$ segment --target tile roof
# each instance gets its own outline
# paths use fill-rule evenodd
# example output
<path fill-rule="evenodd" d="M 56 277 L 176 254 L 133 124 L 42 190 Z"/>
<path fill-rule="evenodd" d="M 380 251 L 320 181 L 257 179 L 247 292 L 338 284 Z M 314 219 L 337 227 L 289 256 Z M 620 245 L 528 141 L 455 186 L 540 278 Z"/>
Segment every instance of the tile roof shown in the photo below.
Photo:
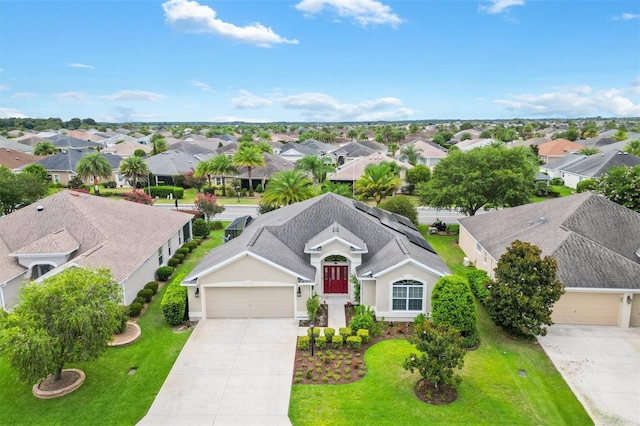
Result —
<path fill-rule="evenodd" d="M 550 255 L 558 261 L 558 273 L 566 287 L 589 288 L 629 288 L 640 289 L 640 259 L 634 252 L 640 248 L 640 215 L 601 196 L 586 192 L 543 202 L 508 208 L 486 214 L 459 219 L 459 223 L 471 234 L 494 259 L 498 260 L 514 240 L 526 241 L 539 247 L 544 255 Z"/>
<path fill-rule="evenodd" d="M 8 254 L 18 252 L 30 246 L 35 248 L 34 242 L 40 241 L 42 250 L 54 241 L 62 248 L 70 248 L 72 238 L 80 245 L 70 260 L 76 264 L 97 267 L 107 267 L 111 269 L 115 279 L 121 281 L 126 278 L 138 268 L 151 256 L 156 255 L 157 249 L 191 219 L 190 215 L 178 212 L 126 201 L 77 193 L 69 190 L 64 190 L 0 218 L 0 266 L 9 266 L 0 268 L 0 283 L 16 275 L 15 271 L 26 270 L 13 259 L 7 263 Z M 64 235 L 54 236 L 64 229 Z M 38 210 L 35 206 L 43 206 L 42 210 Z"/>
<path fill-rule="evenodd" d="M 435 254 L 410 242 L 404 234 L 380 224 L 379 219 L 355 208 L 354 200 L 331 193 L 327 193 L 305 201 L 293 204 L 259 216 L 246 227 L 241 235 L 210 252 L 184 280 L 192 280 L 219 264 L 245 252 L 249 252 L 282 266 L 296 274 L 302 279 L 314 281 L 315 268 L 310 265 L 310 254 L 303 252 L 309 241 L 337 223 L 366 244 L 369 253 L 362 253 L 362 263 L 357 270 L 358 274 L 369 272 L 376 273 L 411 258 L 446 275 L 449 271 L 441 259 Z M 398 241 L 402 242 L 403 246 L 399 245 Z"/>
<path fill-rule="evenodd" d="M 574 151 L 578 151 L 584 148 L 584 146 L 574 142 L 561 138 L 542 143 L 538 147 L 539 150 L 538 153 L 541 156 L 556 156 L 554 157 L 563 156 Z"/>
<path fill-rule="evenodd" d="M 15 169 L 22 166 L 29 164 L 41 158 L 21 151 L 17 151 L 13 149 L 7 148 L 0 148 L 0 165 L 4 166 L 10 169 Z"/>

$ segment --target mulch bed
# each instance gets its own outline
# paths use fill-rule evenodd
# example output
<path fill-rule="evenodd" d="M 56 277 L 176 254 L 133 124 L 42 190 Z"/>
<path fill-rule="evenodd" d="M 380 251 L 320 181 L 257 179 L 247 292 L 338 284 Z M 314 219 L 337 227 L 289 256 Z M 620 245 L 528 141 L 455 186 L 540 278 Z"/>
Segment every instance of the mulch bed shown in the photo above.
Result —
<path fill-rule="evenodd" d="M 80 374 L 74 371 L 62 371 L 61 378 L 60 380 L 55 380 L 55 375 L 50 375 L 45 379 L 38 385 L 38 389 L 45 391 L 55 391 L 66 387 L 71 385 L 80 379 Z"/>
<path fill-rule="evenodd" d="M 445 405 L 457 400 L 457 391 L 453 386 L 445 385 L 441 385 L 437 391 L 432 383 L 423 378 L 418 381 L 414 388 L 415 395 L 422 401 L 434 405 Z"/>
<path fill-rule="evenodd" d="M 328 305 L 323 303 L 319 307 L 316 315 L 316 319 L 314 325 L 316 327 L 328 327 Z M 301 320 L 298 324 L 302 327 L 309 327 L 309 320 Z"/>

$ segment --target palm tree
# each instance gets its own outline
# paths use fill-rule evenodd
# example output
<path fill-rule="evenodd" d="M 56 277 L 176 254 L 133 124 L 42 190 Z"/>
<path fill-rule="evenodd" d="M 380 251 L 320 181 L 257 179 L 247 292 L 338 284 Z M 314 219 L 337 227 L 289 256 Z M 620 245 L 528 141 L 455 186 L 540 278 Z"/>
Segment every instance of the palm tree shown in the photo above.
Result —
<path fill-rule="evenodd" d="M 330 192 L 335 193 L 352 199 L 352 188 L 348 184 L 340 183 L 335 183 L 331 181 L 327 180 L 328 181 L 323 182 L 319 189 L 320 193 L 325 193 Z"/>
<path fill-rule="evenodd" d="M 624 148 L 624 151 L 628 153 L 633 155 L 640 156 L 640 141 L 639 139 L 635 139 L 630 141 L 629 141 Z"/>
<path fill-rule="evenodd" d="M 366 166 L 363 176 L 355 182 L 355 191 L 361 198 L 375 198 L 377 206 L 387 196 L 391 195 L 401 187 L 402 182 L 400 178 L 388 163 L 383 162 L 377 165 L 373 164 Z"/>
<path fill-rule="evenodd" d="M 213 158 L 201 161 L 197 164 L 193 175 L 198 178 L 207 176 L 206 177 L 208 181 L 209 187 L 211 187 L 211 177 L 214 173 L 212 166 L 212 162 Z"/>
<path fill-rule="evenodd" d="M 262 195 L 261 202 L 265 204 L 279 206 L 288 205 L 314 197 L 315 193 L 312 187 L 312 183 L 303 171 L 295 170 L 286 170 L 273 175 L 266 186 L 264 194 Z"/>
<path fill-rule="evenodd" d="M 151 155 L 155 155 L 168 150 L 168 146 L 167 142 L 164 137 L 160 134 L 155 133 L 151 136 L 150 140 L 151 144 L 152 142 L 153 148 L 151 152 Z"/>
<path fill-rule="evenodd" d="M 597 154 L 599 151 L 599 149 L 594 147 L 586 147 L 579 150 L 579 154 L 589 156 Z"/>
<path fill-rule="evenodd" d="M 237 173 L 237 170 L 234 166 L 232 159 L 226 155 L 222 154 L 217 156 L 210 159 L 210 170 L 213 174 L 222 176 L 223 195 L 226 195 L 226 184 L 225 179 L 228 175 Z"/>
<path fill-rule="evenodd" d="M 58 153 L 58 149 L 57 148 L 52 142 L 48 141 L 45 141 L 37 143 L 34 149 L 34 155 L 38 156 L 42 156 L 54 154 Z"/>
<path fill-rule="evenodd" d="M 419 153 L 423 151 L 420 149 L 416 149 L 414 144 L 407 144 L 401 149 L 400 153 L 402 159 L 406 161 L 413 166 L 414 166 L 418 163 Z"/>
<path fill-rule="evenodd" d="M 391 143 L 388 148 L 392 158 L 395 158 L 396 153 L 400 148 L 398 144 L 396 143 Z"/>
<path fill-rule="evenodd" d="M 109 179 L 112 174 L 112 167 L 104 156 L 98 152 L 97 152 L 87 154 L 80 159 L 76 165 L 76 172 L 79 177 L 84 180 L 91 178 L 93 178 L 94 186 L 94 191 L 97 195 L 99 192 L 98 183 L 100 178 Z"/>
<path fill-rule="evenodd" d="M 314 186 L 316 182 L 323 183 L 326 179 L 327 174 L 335 169 L 335 166 L 331 163 L 331 159 L 327 157 L 323 158 L 319 158 L 314 155 L 307 155 L 297 161 L 295 167 L 296 169 L 308 172 L 313 176 L 314 182 Z"/>
<path fill-rule="evenodd" d="M 249 185 L 249 191 L 250 195 L 253 194 L 253 189 L 251 173 L 253 167 L 263 167 L 265 164 L 260 148 L 256 145 L 252 143 L 242 143 L 233 158 L 234 165 L 238 167 L 246 167 L 248 171 Z"/>
<path fill-rule="evenodd" d="M 134 189 L 136 189 L 138 181 L 146 182 L 149 177 L 149 169 L 147 164 L 141 157 L 133 156 L 122 160 L 119 167 L 120 172 L 129 182 Z"/>

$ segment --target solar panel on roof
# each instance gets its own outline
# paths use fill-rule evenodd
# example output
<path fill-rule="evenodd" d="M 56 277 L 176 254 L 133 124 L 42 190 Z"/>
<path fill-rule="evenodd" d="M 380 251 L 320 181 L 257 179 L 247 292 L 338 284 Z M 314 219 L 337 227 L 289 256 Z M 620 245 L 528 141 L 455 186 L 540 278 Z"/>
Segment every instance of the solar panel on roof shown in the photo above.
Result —
<path fill-rule="evenodd" d="M 417 229 L 414 224 L 410 220 L 403 216 L 395 214 L 393 214 L 394 218 L 400 223 L 414 230 L 418 230 Z"/>
<path fill-rule="evenodd" d="M 405 234 L 411 243 L 412 243 L 431 252 L 435 254 L 437 254 L 435 251 L 425 239 L 421 236 L 419 236 L 412 232 L 408 232 Z"/>

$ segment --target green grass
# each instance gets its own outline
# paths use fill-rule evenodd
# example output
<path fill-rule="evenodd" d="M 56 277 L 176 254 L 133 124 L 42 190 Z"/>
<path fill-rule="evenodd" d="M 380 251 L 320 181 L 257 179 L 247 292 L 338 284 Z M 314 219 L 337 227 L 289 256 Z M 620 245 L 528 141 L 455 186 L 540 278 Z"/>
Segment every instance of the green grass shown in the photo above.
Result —
<path fill-rule="evenodd" d="M 108 349 L 97 361 L 68 364 L 64 368 L 81 368 L 86 374 L 86 381 L 78 390 L 66 396 L 50 400 L 40 400 L 32 395 L 31 386 L 18 383 L 15 374 L 4 359 L 0 358 L 0 401 L 3 401 L 0 417 L 0 424 L 23 425 L 45 424 L 50 425 L 62 424 L 93 425 L 132 425 L 137 423 L 147 412 L 191 332 L 176 333 L 166 324 L 160 306 L 160 301 L 164 293 L 165 285 L 153 300 L 139 322 L 142 332 L 141 338 L 131 346 Z M 179 276 L 185 270 L 192 269 L 207 252 L 221 243 L 222 231 L 216 231 L 181 265 L 175 275 Z M 134 375 L 126 374 L 132 366 L 138 368 Z"/>
<path fill-rule="evenodd" d="M 576 192 L 576 190 L 575 189 L 564 186 L 556 186 L 550 185 L 550 188 L 555 190 L 559 192 L 561 198 L 562 197 L 567 196 L 572 194 Z M 537 202 L 546 201 L 554 198 L 552 197 L 542 197 L 534 196 L 531 201 L 533 202 Z"/>
<path fill-rule="evenodd" d="M 420 377 L 417 373 L 411 374 L 402 368 L 403 361 L 414 349 L 406 340 L 387 340 L 372 346 L 365 354 L 368 372 L 361 381 L 345 385 L 296 385 L 292 387 L 289 415 L 294 425 L 359 425 L 366 424 L 389 425 L 430 424 L 498 424 L 521 425 L 537 424 L 554 425 L 576 424 L 585 425 L 594 423 L 539 345 L 513 340 L 505 336 L 495 327 L 483 306 L 478 306 L 478 327 L 481 339 L 479 348 L 466 354 L 464 367 L 461 371 L 462 383 L 457 386 L 458 399 L 447 406 L 433 406 L 420 401 L 413 392 L 413 387 Z M 425 237 L 455 274 L 462 274 L 466 268 L 462 264 L 463 254 L 457 245 L 457 235 L 449 236 L 432 235 Z M 526 371 L 526 377 L 520 377 L 519 370 Z"/>

